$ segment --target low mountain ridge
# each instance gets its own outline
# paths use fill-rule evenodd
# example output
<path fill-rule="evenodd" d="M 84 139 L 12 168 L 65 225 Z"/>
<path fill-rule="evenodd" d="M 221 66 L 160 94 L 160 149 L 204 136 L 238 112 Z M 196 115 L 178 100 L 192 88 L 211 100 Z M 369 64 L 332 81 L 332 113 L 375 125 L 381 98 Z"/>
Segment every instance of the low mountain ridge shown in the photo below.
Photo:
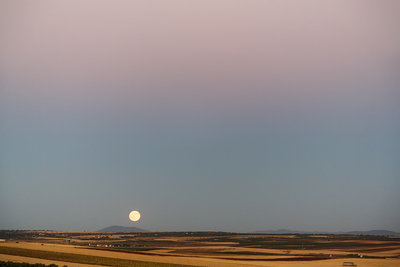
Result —
<path fill-rule="evenodd" d="M 144 232 L 149 231 L 144 229 L 136 227 L 130 227 L 114 225 L 115 226 L 110 226 L 97 231 L 98 232 Z"/>

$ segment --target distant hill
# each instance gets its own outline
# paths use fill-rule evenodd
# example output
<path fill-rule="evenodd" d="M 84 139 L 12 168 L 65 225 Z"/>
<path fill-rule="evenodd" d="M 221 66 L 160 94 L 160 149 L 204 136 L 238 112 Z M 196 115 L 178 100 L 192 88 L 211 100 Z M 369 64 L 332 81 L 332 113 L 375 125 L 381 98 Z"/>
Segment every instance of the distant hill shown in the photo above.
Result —
<path fill-rule="evenodd" d="M 97 231 L 98 232 L 145 232 L 149 230 L 142 229 L 137 227 L 129 227 L 121 226 L 113 225 L 115 226 L 110 226 Z"/>
<path fill-rule="evenodd" d="M 252 233 L 265 234 L 339 234 L 360 235 L 366 235 L 387 236 L 400 236 L 400 233 L 395 232 L 386 230 L 380 230 L 360 231 L 339 232 L 322 232 L 314 231 L 316 232 L 308 231 L 300 231 L 284 229 L 278 229 L 280 230 L 276 230 L 256 231 Z"/>

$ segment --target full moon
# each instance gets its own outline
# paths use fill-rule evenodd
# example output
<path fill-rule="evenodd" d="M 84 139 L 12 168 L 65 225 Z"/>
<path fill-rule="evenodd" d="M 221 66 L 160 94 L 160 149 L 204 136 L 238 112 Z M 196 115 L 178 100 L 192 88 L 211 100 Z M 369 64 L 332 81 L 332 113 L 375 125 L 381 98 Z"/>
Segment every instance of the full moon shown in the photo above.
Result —
<path fill-rule="evenodd" d="M 140 212 L 136 211 L 131 211 L 129 215 L 129 218 L 130 220 L 135 222 L 139 220 L 141 216 Z"/>

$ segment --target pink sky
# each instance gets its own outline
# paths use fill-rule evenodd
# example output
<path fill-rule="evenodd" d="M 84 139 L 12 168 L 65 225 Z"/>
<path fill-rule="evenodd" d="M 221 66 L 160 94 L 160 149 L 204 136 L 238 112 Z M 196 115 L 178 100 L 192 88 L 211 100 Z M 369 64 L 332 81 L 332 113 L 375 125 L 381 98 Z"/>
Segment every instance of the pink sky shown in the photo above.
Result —
<path fill-rule="evenodd" d="M 396 81 L 395 72 L 398 68 L 400 36 L 395 32 L 400 19 L 390 15 L 399 5 L 397 1 L 388 1 L 378 5 L 376 1 L 175 1 L 66 1 L 62 2 L 42 1 L 35 3 L 16 1 L 3 1 L 1 12 L 1 60 L 0 69 L 4 86 L 3 93 L 9 102 L 19 103 L 25 99 L 35 103 L 62 105 L 65 101 L 81 108 L 115 109 L 124 106 L 147 106 L 151 103 L 168 108 L 197 109 L 254 109 L 271 108 L 278 112 L 288 107 L 311 108 L 319 109 L 329 104 L 351 110 L 355 105 L 367 110 L 372 101 L 384 106 L 391 99 Z"/>

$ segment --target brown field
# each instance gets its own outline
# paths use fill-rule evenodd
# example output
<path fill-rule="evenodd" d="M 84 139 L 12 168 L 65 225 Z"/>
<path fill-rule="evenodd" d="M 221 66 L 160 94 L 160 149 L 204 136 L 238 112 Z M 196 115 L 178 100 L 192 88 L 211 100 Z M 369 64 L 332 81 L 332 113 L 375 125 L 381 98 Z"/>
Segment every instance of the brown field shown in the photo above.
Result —
<path fill-rule="evenodd" d="M 342 266 L 342 262 L 353 262 L 358 266 L 400 266 L 400 239 L 393 237 L 359 236 L 341 235 L 273 235 L 222 233 L 216 232 L 142 233 L 89 233 L 42 231 L 0 231 L 1 237 L 7 241 L 0 243 L 0 260 L 7 261 L 38 263 L 78 266 L 104 265 L 109 266 L 175 266 L 173 264 L 198 266 Z"/>

